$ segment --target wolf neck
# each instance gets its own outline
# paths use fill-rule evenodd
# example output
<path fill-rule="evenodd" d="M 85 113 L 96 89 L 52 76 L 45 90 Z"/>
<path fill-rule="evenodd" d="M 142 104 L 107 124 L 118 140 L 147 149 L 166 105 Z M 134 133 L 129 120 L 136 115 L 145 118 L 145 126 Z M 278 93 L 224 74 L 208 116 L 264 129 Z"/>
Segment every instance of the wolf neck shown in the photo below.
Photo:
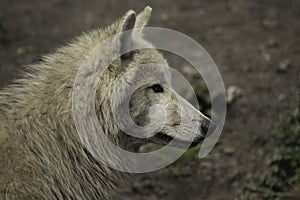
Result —
<path fill-rule="evenodd" d="M 105 31 L 98 29 L 78 37 L 71 43 L 58 49 L 54 53 L 44 56 L 42 62 L 28 67 L 34 73 L 24 73 L 23 78 L 16 80 L 14 84 L 0 91 L 0 118 L 1 116 L 1 111 L 9 114 L 14 119 L 20 118 L 22 121 L 26 121 L 43 120 L 50 122 L 49 126 L 51 126 L 51 122 L 58 124 L 58 121 L 65 122 L 73 121 L 71 116 L 72 100 L 72 91 L 77 71 L 83 62 L 93 49 L 102 41 L 109 37 L 113 36 L 116 32 L 118 25 L 118 20 L 116 23 L 106 28 Z M 95 104 L 102 104 L 98 108 L 106 106 L 106 100 L 109 94 L 104 94 L 105 90 L 101 90 L 99 95 L 100 101 Z M 109 112 L 103 114 L 109 120 Z"/>
<path fill-rule="evenodd" d="M 84 34 L 76 39 L 73 43 L 59 49 L 52 54 L 45 56 L 41 63 L 29 67 L 37 73 L 33 74 L 25 74 L 24 78 L 17 80 L 18 86 L 12 86 L 13 96 L 22 96 L 16 100 L 16 104 L 11 104 L 8 111 L 15 119 L 18 118 L 21 120 L 19 123 L 29 126 L 34 123 L 37 127 L 42 125 L 51 129 L 59 129 L 61 128 L 70 132 L 69 134 L 65 133 L 62 137 L 67 139 L 70 144 L 78 143 L 79 139 L 73 122 L 72 109 L 72 96 L 74 81 L 79 68 L 91 51 L 102 41 L 115 34 L 119 23 L 115 23 L 104 30 L 94 30 L 88 34 Z M 119 129 L 113 124 L 110 108 L 110 103 L 109 99 L 110 95 L 106 87 L 114 87 L 106 84 L 105 88 L 101 87 L 97 91 L 97 99 L 95 107 L 100 123 L 102 122 L 106 124 L 103 131 L 115 144 L 118 144 Z M 60 138 L 61 131 L 53 131 L 53 134 Z M 113 83 L 115 77 L 109 77 Z"/>

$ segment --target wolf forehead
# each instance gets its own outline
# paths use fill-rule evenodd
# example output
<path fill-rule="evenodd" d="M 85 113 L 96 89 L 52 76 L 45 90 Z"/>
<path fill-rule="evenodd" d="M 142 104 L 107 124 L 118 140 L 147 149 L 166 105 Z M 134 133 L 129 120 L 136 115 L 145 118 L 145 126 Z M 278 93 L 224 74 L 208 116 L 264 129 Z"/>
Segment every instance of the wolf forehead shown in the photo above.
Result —
<path fill-rule="evenodd" d="M 156 49 L 142 49 L 140 50 L 134 54 L 134 58 L 132 62 L 130 62 L 128 67 L 131 68 L 135 68 L 138 73 L 142 73 L 151 77 L 154 76 L 158 78 L 166 78 L 171 76 L 170 72 L 170 68 L 168 63 L 165 59 L 163 55 Z M 142 74 L 137 74 L 140 75 Z"/>
<path fill-rule="evenodd" d="M 167 62 L 164 58 L 162 54 L 155 49 L 147 49 L 145 50 L 140 50 L 139 52 L 135 53 L 133 60 L 129 63 L 128 64 L 127 68 L 124 72 L 124 74 L 123 74 L 125 78 L 131 77 L 133 82 L 134 81 L 139 82 L 141 81 L 145 83 L 145 84 L 158 83 L 169 85 L 171 85 L 172 78 L 171 75 L 171 70 L 168 63 Z"/>

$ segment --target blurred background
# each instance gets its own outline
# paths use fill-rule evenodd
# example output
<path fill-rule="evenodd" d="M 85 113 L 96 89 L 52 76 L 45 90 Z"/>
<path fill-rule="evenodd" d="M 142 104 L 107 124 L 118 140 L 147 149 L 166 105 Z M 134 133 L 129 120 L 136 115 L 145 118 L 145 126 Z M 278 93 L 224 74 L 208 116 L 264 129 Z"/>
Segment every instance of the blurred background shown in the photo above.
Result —
<path fill-rule="evenodd" d="M 300 61 L 300 0 L 189 0 L 157 0 L 153 1 L 131 0 L 47 0 L 0 0 L 0 86 L 4 86 L 17 76 L 21 67 L 38 61 L 43 54 L 53 51 L 58 47 L 84 31 L 110 24 L 128 10 L 133 9 L 138 13 L 148 4 L 153 8 L 152 18 L 149 25 L 173 29 L 181 32 L 195 39 L 206 49 L 218 66 L 228 91 L 228 110 L 225 126 L 219 142 L 209 156 L 201 160 L 197 158 L 198 148 L 191 149 L 179 160 L 167 168 L 151 173 L 133 175 L 132 179 L 126 179 L 116 193 L 116 199 L 144 200 L 155 200 L 160 199 L 169 200 L 178 199 L 197 200 L 258 199 L 300 199 Z M 210 100 L 204 85 L 193 81 L 197 75 L 184 62 L 173 56 L 168 56 L 171 66 L 181 71 L 185 76 L 190 78 L 197 94 L 203 112 L 209 113 Z"/>

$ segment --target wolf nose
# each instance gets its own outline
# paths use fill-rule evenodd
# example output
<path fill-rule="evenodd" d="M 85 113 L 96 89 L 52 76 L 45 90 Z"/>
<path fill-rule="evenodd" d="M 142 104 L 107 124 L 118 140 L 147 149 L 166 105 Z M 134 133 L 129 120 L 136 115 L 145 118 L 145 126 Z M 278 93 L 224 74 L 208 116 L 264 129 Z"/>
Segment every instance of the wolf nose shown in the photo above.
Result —
<path fill-rule="evenodd" d="M 207 135 L 209 128 L 210 126 L 211 128 L 210 133 L 211 133 L 216 129 L 216 125 L 212 122 L 209 120 L 204 120 L 201 124 L 201 129 L 205 135 Z"/>

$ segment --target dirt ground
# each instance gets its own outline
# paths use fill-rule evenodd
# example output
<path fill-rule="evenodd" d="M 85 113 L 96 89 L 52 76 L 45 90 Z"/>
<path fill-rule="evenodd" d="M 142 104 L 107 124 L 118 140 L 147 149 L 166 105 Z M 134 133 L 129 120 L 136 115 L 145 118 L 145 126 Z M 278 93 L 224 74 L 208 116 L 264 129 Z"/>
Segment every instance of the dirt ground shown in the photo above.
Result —
<path fill-rule="evenodd" d="M 23 65 L 31 64 L 39 59 L 42 54 L 53 50 L 66 42 L 72 37 L 92 28 L 109 24 L 129 9 L 140 11 L 146 5 L 150 5 L 153 9 L 153 15 L 149 25 L 173 29 L 188 35 L 200 43 L 205 48 L 215 61 L 222 75 L 227 88 L 232 85 L 240 87 L 243 95 L 233 103 L 228 109 L 225 127 L 218 144 L 208 158 L 200 160 L 196 158 L 185 163 L 183 167 L 186 173 L 176 171 L 175 165 L 153 173 L 135 175 L 119 188 L 115 199 L 140 199 L 151 200 L 162 199 L 166 200 L 177 199 L 198 200 L 196 199 L 217 200 L 235 199 L 236 194 L 246 185 L 251 183 L 268 171 L 269 156 L 274 146 L 271 139 L 272 128 L 288 113 L 294 109 L 299 98 L 300 78 L 300 0 L 212 0 L 208 1 L 200 0 L 164 0 L 148 1 L 128 0 L 124 1 L 118 0 L 89 0 L 85 1 L 73 0 L 26 0 L 22 1 L 12 0 L 0 0 L 0 85 L 4 85 L 18 75 L 18 70 Z M 175 68 L 180 69 L 182 63 L 176 62 Z"/>

